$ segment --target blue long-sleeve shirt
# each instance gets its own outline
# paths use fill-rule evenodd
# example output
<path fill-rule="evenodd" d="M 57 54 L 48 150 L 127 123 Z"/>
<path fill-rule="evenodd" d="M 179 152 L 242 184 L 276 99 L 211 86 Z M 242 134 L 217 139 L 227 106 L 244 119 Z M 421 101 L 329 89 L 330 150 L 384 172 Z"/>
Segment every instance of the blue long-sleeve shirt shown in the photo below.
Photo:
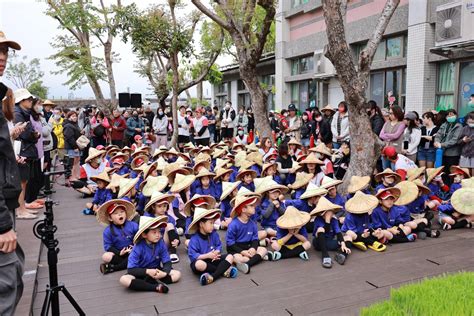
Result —
<path fill-rule="evenodd" d="M 111 190 L 105 188 L 101 189 L 97 188 L 93 198 L 92 203 L 99 206 L 113 198 L 113 194 L 112 194 Z"/>
<path fill-rule="evenodd" d="M 300 188 L 296 190 L 292 193 L 292 199 L 296 200 L 300 198 L 304 193 L 305 192 L 305 188 L 303 187 L 304 188 Z"/>
<path fill-rule="evenodd" d="M 344 216 L 345 216 L 345 203 L 346 201 L 338 192 L 334 198 L 332 198 L 327 195 L 326 196 L 327 199 L 331 202 L 342 207 L 343 208 L 334 215 L 338 218 Z"/>
<path fill-rule="evenodd" d="M 217 200 L 220 198 L 220 195 L 217 188 L 215 184 L 211 181 L 208 188 L 206 189 L 203 188 L 201 184 L 200 184 L 196 187 L 195 192 L 196 194 L 205 195 L 209 195 L 213 197 Z"/>
<path fill-rule="evenodd" d="M 272 202 L 267 198 L 264 198 L 260 204 L 257 208 L 257 209 L 258 218 L 260 218 L 261 224 L 262 227 L 267 228 L 271 228 L 276 230 L 277 228 L 276 222 L 280 215 L 284 213 L 284 210 L 283 203 L 280 204 L 280 208 L 276 208 Z M 269 216 L 265 217 L 267 212 L 270 212 Z"/>
<path fill-rule="evenodd" d="M 287 235 L 288 235 L 288 230 L 277 227 L 277 234 L 276 238 L 279 240 L 283 238 Z M 293 236 L 284 244 L 287 245 L 287 246 L 296 244 L 301 241 L 294 236 Z M 299 229 L 299 234 L 305 237 L 306 238 L 308 238 L 308 234 L 306 229 L 304 226 Z"/>
<path fill-rule="evenodd" d="M 128 269 L 136 268 L 151 269 L 161 268 L 166 263 L 171 262 L 169 255 L 165 242 L 161 239 L 155 244 L 149 244 L 144 240 L 139 241 L 133 248 L 128 258 Z"/>
<path fill-rule="evenodd" d="M 226 239 L 226 243 L 227 247 L 231 246 L 237 243 L 252 243 L 252 241 L 258 241 L 258 230 L 257 223 L 251 219 L 246 223 L 241 222 L 238 217 L 234 219 L 229 225 L 227 230 Z"/>
<path fill-rule="evenodd" d="M 450 191 L 451 196 L 454 192 L 462 187 L 461 184 L 462 183 L 453 183 L 452 185 L 451 183 L 450 190 Z"/>
<path fill-rule="evenodd" d="M 361 214 L 357 214 L 347 213 L 343 224 L 341 228 L 342 232 L 352 231 L 357 234 L 362 234 L 366 229 L 370 229 L 371 227 L 370 217 L 367 213 Z"/>
<path fill-rule="evenodd" d="M 387 212 L 384 211 L 381 206 L 376 207 L 371 215 L 372 225 L 375 230 L 379 228 L 383 229 L 387 229 L 404 223 L 400 209 L 396 207 L 393 207 Z"/>
<path fill-rule="evenodd" d="M 119 169 L 114 172 L 119 175 L 123 175 L 129 173 L 129 169 L 128 167 L 124 165 L 125 166 L 123 166 Z"/>
<path fill-rule="evenodd" d="M 406 206 L 412 214 L 419 214 L 424 212 L 425 207 L 425 203 L 428 199 L 428 196 L 426 195 L 421 195 L 414 201 Z"/>
<path fill-rule="evenodd" d="M 253 192 L 255 192 L 255 186 L 254 182 L 249 183 L 251 184 L 247 184 L 243 182 L 239 185 L 239 190 L 242 187 L 244 187 L 249 190 Z"/>
<path fill-rule="evenodd" d="M 299 210 L 299 211 L 303 211 L 309 213 L 315 208 L 314 206 L 310 206 L 307 202 L 308 201 L 300 199 L 296 199 L 294 200 L 285 200 L 283 203 L 285 208 L 287 208 L 289 206 L 293 206 Z"/>
<path fill-rule="evenodd" d="M 230 203 L 230 199 L 228 198 L 227 198 L 222 201 L 221 202 L 220 207 L 222 216 L 221 214 L 221 219 L 230 218 L 230 214 L 232 210 L 232 207 Z"/>
<path fill-rule="evenodd" d="M 339 225 L 339 221 L 336 218 L 332 217 L 330 223 L 330 230 L 325 232 L 324 234 L 327 239 L 333 239 L 336 235 L 341 233 L 341 230 Z M 320 217 L 322 216 L 317 216 L 314 221 L 314 225 L 313 236 L 317 236 L 316 235 L 318 228 L 322 227 L 324 228 L 326 223 L 325 222 L 324 218 Z"/>
<path fill-rule="evenodd" d="M 137 201 L 136 211 L 140 213 L 142 213 L 144 210 L 146 205 L 150 198 L 151 197 L 144 196 L 142 192 L 140 192 L 137 198 L 138 203 Z"/>
<path fill-rule="evenodd" d="M 103 232 L 103 245 L 105 251 L 110 251 L 112 247 L 119 251 L 133 244 L 133 240 L 134 236 L 139 229 L 138 224 L 132 221 L 125 220 L 124 225 L 121 227 L 112 224 L 106 227 Z"/>
<path fill-rule="evenodd" d="M 191 263 L 195 262 L 199 256 L 210 252 L 214 250 L 219 250 L 217 251 L 222 252 L 222 244 L 218 233 L 214 230 L 211 234 L 207 235 L 202 235 L 204 234 L 198 233 L 194 234 L 190 239 L 188 246 L 188 256 Z"/>

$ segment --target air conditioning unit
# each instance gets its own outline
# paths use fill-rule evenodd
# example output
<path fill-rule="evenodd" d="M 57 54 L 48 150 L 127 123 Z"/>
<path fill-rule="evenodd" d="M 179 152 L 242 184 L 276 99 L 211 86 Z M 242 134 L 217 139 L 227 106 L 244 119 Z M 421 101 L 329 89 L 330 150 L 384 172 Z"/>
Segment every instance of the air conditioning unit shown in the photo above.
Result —
<path fill-rule="evenodd" d="M 317 76 L 322 76 L 320 75 L 327 76 L 334 75 L 335 71 L 334 67 L 328 58 L 325 57 L 324 54 L 323 50 L 319 50 L 314 52 L 315 74 Z"/>
<path fill-rule="evenodd" d="M 435 45 L 436 47 L 449 45 L 472 41 L 474 41 L 474 19 L 473 6 L 474 8 L 473 0 L 464 0 L 437 6 L 436 11 L 435 38 Z"/>

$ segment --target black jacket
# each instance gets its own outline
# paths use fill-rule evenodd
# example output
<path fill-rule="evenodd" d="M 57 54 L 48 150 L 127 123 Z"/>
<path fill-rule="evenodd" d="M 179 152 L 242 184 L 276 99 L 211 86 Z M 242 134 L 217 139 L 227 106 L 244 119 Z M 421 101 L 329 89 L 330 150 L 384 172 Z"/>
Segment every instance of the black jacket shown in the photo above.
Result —
<path fill-rule="evenodd" d="M 73 122 L 66 119 L 63 123 L 63 131 L 65 142 L 65 148 L 66 150 L 73 149 L 78 149 L 78 147 L 76 143 L 76 140 L 81 136 L 81 132 L 78 126 L 78 124 Z"/>
<path fill-rule="evenodd" d="M 374 116 L 370 118 L 371 127 L 373 131 L 376 135 L 379 135 L 382 129 L 385 122 L 382 116 L 378 114 L 375 114 Z"/>
<path fill-rule="evenodd" d="M 38 140 L 40 135 L 36 133 L 31 123 L 28 123 L 24 131 L 20 134 L 17 140 L 21 141 L 21 145 L 20 156 L 33 159 L 38 159 L 38 152 L 36 146 Z M 15 116 L 14 122 L 17 123 L 30 122 L 30 111 L 26 110 L 22 108 L 18 105 L 16 105 L 14 110 Z"/>
<path fill-rule="evenodd" d="M 324 144 L 328 144 L 332 143 L 332 139 L 333 137 L 330 124 L 327 120 L 324 119 L 320 121 L 322 122 L 316 122 L 316 131 L 320 133 L 316 133 L 316 136 L 319 137 Z"/>
<path fill-rule="evenodd" d="M 305 122 L 307 123 L 303 123 L 300 130 L 301 134 L 301 139 L 309 139 L 311 136 L 315 131 L 315 127 L 314 122 L 310 121 Z"/>

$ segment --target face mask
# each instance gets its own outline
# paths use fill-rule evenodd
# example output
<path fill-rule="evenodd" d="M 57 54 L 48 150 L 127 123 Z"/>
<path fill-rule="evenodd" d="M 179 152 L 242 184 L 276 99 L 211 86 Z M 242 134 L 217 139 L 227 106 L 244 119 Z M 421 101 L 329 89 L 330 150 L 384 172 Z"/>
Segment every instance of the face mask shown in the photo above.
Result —
<path fill-rule="evenodd" d="M 453 116 L 447 117 L 446 119 L 448 123 L 452 123 L 456 122 L 457 116 L 455 115 Z"/>
<path fill-rule="evenodd" d="M 159 115 L 163 115 L 164 114 L 163 111 L 159 111 L 159 113 L 158 111 Z"/>
<path fill-rule="evenodd" d="M 38 106 L 36 112 L 39 113 L 43 112 L 43 106 Z"/>
<path fill-rule="evenodd" d="M 338 108 L 338 112 L 340 113 L 344 113 L 344 109 L 342 108 Z"/>
<path fill-rule="evenodd" d="M 96 161 L 97 164 L 101 164 L 102 161 L 101 158 L 97 158 Z"/>
<path fill-rule="evenodd" d="M 230 105 L 228 104 L 226 104 L 225 107 L 226 110 L 229 110 L 230 109 Z"/>
<path fill-rule="evenodd" d="M 242 131 L 238 131 L 238 134 L 241 136 L 245 135 L 244 134 L 244 132 Z"/>
<path fill-rule="evenodd" d="M 133 115 L 133 116 L 136 120 L 138 117 L 138 113 L 137 115 Z"/>
<path fill-rule="evenodd" d="M 467 125 L 471 128 L 474 128 L 474 123 L 470 123 Z"/>
<path fill-rule="evenodd" d="M 322 116 L 318 117 L 316 119 L 317 122 L 321 122 L 322 120 Z"/>
<path fill-rule="evenodd" d="M 59 120 L 61 117 L 62 116 L 58 114 L 54 114 L 54 118 L 57 120 Z"/>

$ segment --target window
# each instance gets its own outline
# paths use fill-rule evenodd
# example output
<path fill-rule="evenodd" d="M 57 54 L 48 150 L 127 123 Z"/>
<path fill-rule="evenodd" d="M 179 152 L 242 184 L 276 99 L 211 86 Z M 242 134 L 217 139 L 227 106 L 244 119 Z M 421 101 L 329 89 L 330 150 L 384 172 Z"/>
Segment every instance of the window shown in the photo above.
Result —
<path fill-rule="evenodd" d="M 437 83 L 436 106 L 437 111 L 450 109 L 454 107 L 454 91 L 455 75 L 454 77 L 455 70 L 455 66 L 454 62 L 447 62 L 443 63 L 440 63 L 438 69 Z"/>
<path fill-rule="evenodd" d="M 291 103 L 295 104 L 299 110 L 301 112 L 312 106 L 317 106 L 317 80 L 309 80 L 305 81 L 295 82 L 291 84 Z"/>
<path fill-rule="evenodd" d="M 375 73 L 371 74 L 370 79 L 370 99 L 373 100 L 380 106 L 385 103 L 384 102 L 384 73 L 382 72 L 377 72 L 379 73 Z"/>
<path fill-rule="evenodd" d="M 251 101 L 250 94 L 248 93 L 240 93 L 238 96 L 238 107 L 243 106 L 247 108 L 251 105 Z"/>
<path fill-rule="evenodd" d="M 239 79 L 237 85 L 238 85 L 238 89 L 237 89 L 238 91 L 245 90 L 246 90 L 246 87 L 244 82 L 242 82 L 244 81 Z"/>
<path fill-rule="evenodd" d="M 381 61 L 392 58 L 406 57 L 407 47 L 407 35 L 402 35 L 381 40 L 378 46 L 374 56 L 374 61 Z M 358 61 L 360 53 L 365 47 L 367 42 L 362 43 L 357 43 L 352 45 L 352 49 L 356 62 Z"/>
<path fill-rule="evenodd" d="M 309 2 L 309 0 L 292 0 L 292 8 L 296 8 L 297 7 L 305 4 Z"/>
<path fill-rule="evenodd" d="M 474 110 L 474 104 L 470 103 L 470 98 L 473 93 L 474 95 L 474 61 L 470 61 L 466 62 L 461 62 L 459 70 L 460 71 L 459 90 L 460 94 L 458 98 L 459 107 L 459 117 L 464 117 L 468 113 Z"/>
<path fill-rule="evenodd" d="M 403 37 L 399 36 L 401 37 L 396 37 L 387 39 L 386 42 L 386 56 L 387 58 L 396 57 L 402 57 L 402 47 Z"/>
<path fill-rule="evenodd" d="M 388 93 L 391 92 L 395 98 L 395 102 L 392 104 L 396 104 L 404 108 L 405 104 L 405 100 L 406 80 L 406 69 L 391 69 L 393 70 L 382 71 L 371 73 L 370 79 L 369 94 L 369 98 L 377 102 L 380 107 L 389 107 Z"/>
<path fill-rule="evenodd" d="M 227 93 L 228 88 L 228 84 L 229 83 L 225 82 L 218 85 L 217 93 Z"/>
<path fill-rule="evenodd" d="M 385 40 L 382 40 L 379 44 L 374 55 L 374 60 L 380 61 L 381 60 L 385 60 Z"/>
<path fill-rule="evenodd" d="M 224 106 L 227 99 L 227 96 L 217 96 L 216 99 L 217 103 L 216 105 L 220 108 Z"/>
<path fill-rule="evenodd" d="M 311 56 L 302 57 L 297 59 L 292 60 L 292 69 L 291 74 L 294 75 L 303 74 L 308 73 L 314 70 L 314 59 L 313 55 L 309 55 Z"/>
<path fill-rule="evenodd" d="M 274 86 L 275 82 L 275 76 L 273 75 L 266 75 L 261 77 L 261 83 L 265 85 L 266 88 L 269 89 L 273 86 Z"/>

